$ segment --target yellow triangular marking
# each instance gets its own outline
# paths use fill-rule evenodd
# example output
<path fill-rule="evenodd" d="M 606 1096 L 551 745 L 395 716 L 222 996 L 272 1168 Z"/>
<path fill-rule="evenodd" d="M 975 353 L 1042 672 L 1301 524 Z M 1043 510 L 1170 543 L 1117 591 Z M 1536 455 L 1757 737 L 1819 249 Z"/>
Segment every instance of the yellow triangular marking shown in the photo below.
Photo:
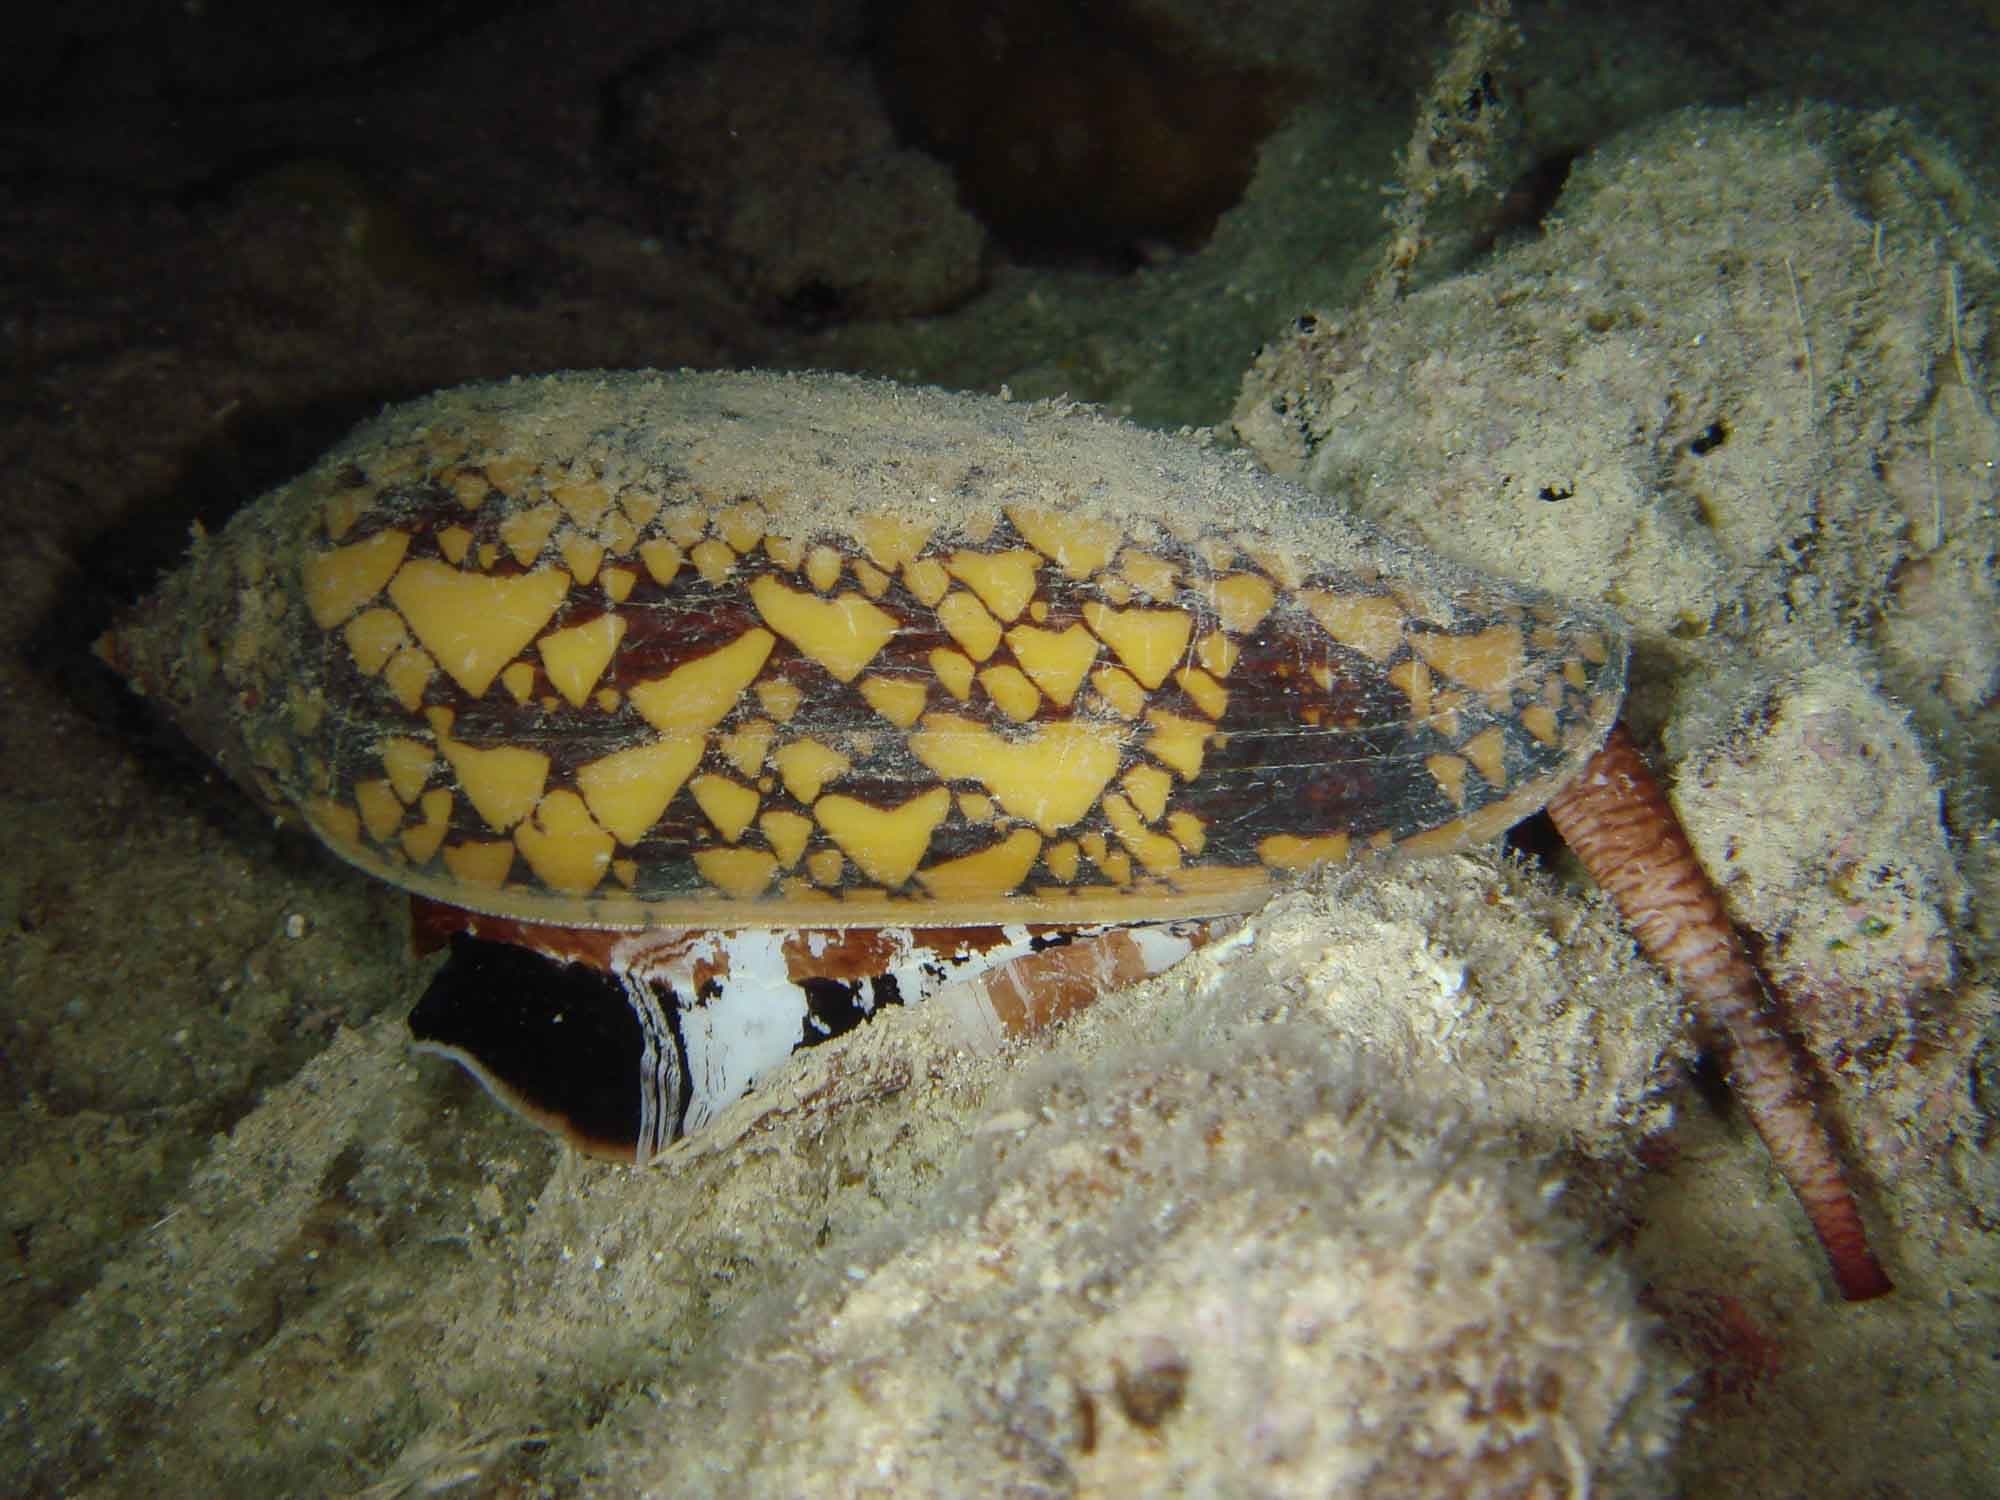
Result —
<path fill-rule="evenodd" d="M 855 525 L 856 534 L 872 563 L 890 573 L 915 558 L 934 530 L 934 523 L 877 514 L 859 518 Z"/>
<path fill-rule="evenodd" d="M 557 483 L 550 487 L 550 492 L 555 500 L 579 527 L 588 529 L 596 525 L 610 505 L 611 498 L 603 483 L 593 479 Z"/>
<path fill-rule="evenodd" d="M 1044 863 L 1056 880 L 1065 885 L 1073 883 L 1078 871 L 1081 855 L 1080 849 L 1075 839 L 1064 839 L 1048 846 L 1044 859 Z"/>
<path fill-rule="evenodd" d="M 389 595 L 426 650 L 467 694 L 480 697 L 501 670 L 545 627 L 570 587 L 570 575 L 559 569 L 542 569 L 508 578 L 462 573 L 437 560 L 420 559 L 407 562 L 389 583 Z"/>
<path fill-rule="evenodd" d="M 1162 875 L 1178 870 L 1183 862 L 1181 847 L 1169 836 L 1146 828 L 1140 814 L 1122 793 L 1111 793 L 1103 799 L 1105 815 L 1127 850 L 1149 874 Z"/>
<path fill-rule="evenodd" d="M 662 497 L 650 491 L 637 488 L 629 488 L 620 495 L 618 503 L 621 510 L 635 527 L 643 529 L 657 516 L 663 502 Z"/>
<path fill-rule="evenodd" d="M 975 780 L 984 786 L 1006 811 L 1051 835 L 1087 814 L 1121 762 L 1123 733 L 1118 726 L 1069 720 L 1046 726 L 1023 738 L 1003 737 L 985 724 L 956 715 L 935 712 L 927 715 L 908 741 L 913 755 L 941 778 Z"/>
<path fill-rule="evenodd" d="M 448 830 L 452 799 L 451 794 L 440 787 L 425 793 L 421 799 L 422 823 L 404 828 L 399 839 L 405 854 L 415 866 L 426 864 L 435 856 Z"/>
<path fill-rule="evenodd" d="M 1433 669 L 1484 694 L 1505 690 L 1521 676 L 1524 668 L 1523 636 L 1518 626 L 1502 625 L 1464 636 L 1415 631 L 1409 636 L 1411 643 Z"/>
<path fill-rule="evenodd" d="M 689 558 L 705 582 L 713 586 L 720 586 L 735 566 L 737 554 L 724 542 L 715 538 L 709 538 L 698 542 L 689 549 Z"/>
<path fill-rule="evenodd" d="M 1155 600 L 1169 600 L 1177 589 L 1179 569 L 1167 559 L 1135 547 L 1129 547 L 1120 552 L 1117 561 L 1117 572 L 1139 592 Z"/>
<path fill-rule="evenodd" d="M 803 702 L 803 691 L 798 684 L 782 678 L 768 678 L 755 683 L 754 692 L 764 712 L 780 724 L 788 724 Z"/>
<path fill-rule="evenodd" d="M 1085 602 L 1082 613 L 1090 629 L 1110 646 L 1130 673 L 1150 692 L 1163 684 L 1169 672 L 1185 658 L 1194 620 L 1187 612 L 1177 609 L 1149 608 L 1114 609 L 1096 601 Z"/>
<path fill-rule="evenodd" d="M 1019 827 L 1001 841 L 981 851 L 942 862 L 917 871 L 917 879 L 934 899 L 963 900 L 1003 895 L 1021 888 L 1044 842 L 1035 832 Z"/>
<path fill-rule="evenodd" d="M 534 815 L 515 830 L 515 841 L 534 872 L 551 890 L 580 895 L 597 887 L 608 870 L 613 850 L 613 837 L 595 824 L 578 794 L 567 789 L 556 789 L 543 798 Z"/>
<path fill-rule="evenodd" d="M 980 669 L 979 681 L 991 700 L 1011 720 L 1018 723 L 1032 719 L 1040 709 L 1042 695 L 1026 675 L 1010 664 L 996 664 Z"/>
<path fill-rule="evenodd" d="M 859 593 L 851 591 L 832 599 L 821 599 L 812 594 L 790 588 L 766 573 L 751 581 L 751 598 L 767 625 L 843 683 L 851 683 L 898 630 L 896 619 Z"/>
<path fill-rule="evenodd" d="M 408 533 L 391 528 L 359 542 L 310 556 L 303 565 L 304 592 L 310 613 L 320 629 L 328 631 L 345 620 L 382 589 L 402 561 L 410 540 Z"/>
<path fill-rule="evenodd" d="M 816 740 L 804 739 L 788 743 L 779 748 L 773 758 L 788 792 L 801 804 L 810 805 L 818 796 L 825 783 L 849 769 L 851 762 L 846 755 Z"/>
<path fill-rule="evenodd" d="M 1208 593 L 1216 608 L 1220 624 L 1224 630 L 1239 634 L 1255 629 L 1276 602 L 1276 590 L 1272 583 L 1260 574 L 1239 572 L 1215 579 L 1208 587 Z"/>
<path fill-rule="evenodd" d="M 653 538 L 641 543 L 638 549 L 639 555 L 655 583 L 664 586 L 671 582 L 684 561 L 682 549 L 673 543 L 659 538 Z"/>
<path fill-rule="evenodd" d="M 728 843 L 735 844 L 756 815 L 760 799 L 755 789 L 721 775 L 706 774 L 696 777 L 689 785 L 691 794 L 711 823 Z"/>
<path fill-rule="evenodd" d="M 725 759 L 745 778 L 755 778 L 764 762 L 776 733 L 776 726 L 764 719 L 754 719 L 743 724 L 732 733 L 722 737 L 719 747 Z"/>
<path fill-rule="evenodd" d="M 804 851 L 814 826 L 811 819 L 797 813 L 780 809 L 765 812 L 758 817 L 758 827 L 764 834 L 783 867 L 789 869 L 797 863 Z"/>
<path fill-rule="evenodd" d="M 714 519 L 714 531 L 738 554 L 747 554 L 758 546 L 763 536 L 768 517 L 763 507 L 752 500 L 723 509 Z"/>
<path fill-rule="evenodd" d="M 576 782 L 592 814 L 625 845 L 635 844 L 650 830 L 700 760 L 707 743 L 704 733 L 684 733 L 665 737 L 658 741 L 616 752 L 582 765 L 576 773 Z"/>
<path fill-rule="evenodd" d="M 740 848 L 723 847 L 698 850 L 692 856 L 693 863 L 704 879 L 730 897 L 741 900 L 748 900 L 763 894 L 779 866 L 776 856 L 766 851 Z"/>
<path fill-rule="evenodd" d="M 595 538 L 566 530 L 558 545 L 558 549 L 566 565 L 579 585 L 587 585 L 593 581 L 605 554 L 604 545 Z"/>
<path fill-rule="evenodd" d="M 509 746 L 481 749 L 457 741 L 443 740 L 440 747 L 456 774 L 462 790 L 491 829 L 505 832 L 525 817 L 541 797 L 550 764 L 549 757 L 541 752 Z"/>
<path fill-rule="evenodd" d="M 937 647 L 929 651 L 928 660 L 934 674 L 952 696 L 962 703 L 969 698 L 974 674 L 974 666 L 970 659 L 960 652 L 946 647 Z"/>
<path fill-rule="evenodd" d="M 1129 769 L 1120 781 L 1133 804 L 1143 815 L 1148 823 L 1157 822 L 1165 812 L 1167 800 L 1172 790 L 1172 777 L 1158 766 L 1139 764 Z"/>
<path fill-rule="evenodd" d="M 1100 646 L 1096 637 L 1081 624 L 1073 624 L 1060 633 L 1032 625 L 1015 625 L 1007 631 L 1005 638 L 1019 666 L 1044 694 L 1061 707 L 1069 707 Z"/>
<path fill-rule="evenodd" d="M 1506 737 L 1497 725 L 1491 726 L 1468 738 L 1461 747 L 1465 756 L 1489 784 L 1497 790 L 1505 791 L 1508 783 L 1505 762 Z"/>
<path fill-rule="evenodd" d="M 1220 630 L 1208 632 L 1196 642 L 1196 657 L 1203 667 L 1216 678 L 1223 678 L 1228 676 L 1240 654 L 1240 648 Z"/>
<path fill-rule="evenodd" d="M 752 628 L 725 647 L 687 662 L 660 678 L 633 685 L 628 695 L 634 707 L 656 728 L 666 732 L 707 732 L 727 715 L 762 669 L 776 638 L 763 628 Z"/>
<path fill-rule="evenodd" d="M 861 680 L 860 690 L 864 699 L 874 710 L 900 729 L 907 729 L 916 723 L 924 708 L 928 691 L 923 679 L 871 674 Z"/>
<path fill-rule="evenodd" d="M 997 552 L 960 550 L 951 554 L 947 565 L 952 574 L 970 587 L 1000 620 L 1010 622 L 1017 619 L 1034 596 L 1041 557 L 1034 550 L 1023 548 Z"/>
<path fill-rule="evenodd" d="M 499 680 L 516 702 L 525 704 L 533 694 L 536 676 L 535 667 L 523 658 L 511 663 L 500 672 Z"/>
<path fill-rule="evenodd" d="M 879 808 L 852 797 L 837 795 L 823 796 L 813 807 L 813 815 L 828 835 L 868 878 L 892 890 L 907 881 L 923 858 L 934 830 L 950 810 L 951 796 L 944 787 L 934 787 L 894 808 Z"/>
<path fill-rule="evenodd" d="M 626 629 L 626 619 L 616 612 L 607 612 L 585 623 L 558 630 L 542 638 L 537 645 L 550 681 L 574 707 L 583 707 L 613 655 Z"/>
<path fill-rule="evenodd" d="M 991 656 L 1001 640 L 1001 626 L 970 590 L 954 589 L 936 607 L 937 618 L 954 640 L 974 662 L 984 662 Z"/>
<path fill-rule="evenodd" d="M 1075 515 L 1023 506 L 1008 506 L 1005 513 L 1027 542 L 1062 568 L 1069 577 L 1081 580 L 1103 566 L 1121 537 L 1115 526 Z"/>
<path fill-rule="evenodd" d="M 354 788 L 355 803 L 363 826 L 374 841 L 385 844 L 402 824 L 403 806 L 385 777 L 357 783 Z"/>
<path fill-rule="evenodd" d="M 1220 719 L 1226 711 L 1229 692 L 1206 672 L 1197 667 L 1182 667 L 1173 672 L 1175 681 L 1202 712 L 1212 719 Z"/>
<path fill-rule="evenodd" d="M 620 557 L 631 552 L 638 540 L 638 530 L 622 512 L 614 509 L 610 511 L 593 532 L 604 544 L 609 554 Z"/>
<path fill-rule="evenodd" d="M 936 608 L 950 587 L 950 576 L 942 563 L 934 558 L 920 558 L 906 564 L 901 571 L 904 584 L 917 599 L 928 607 Z"/>
<path fill-rule="evenodd" d="M 1209 724 L 1157 709 L 1149 709 L 1145 716 L 1149 731 L 1145 746 L 1148 752 L 1180 774 L 1184 780 L 1191 781 L 1199 774 L 1210 729 Z"/>
<path fill-rule="evenodd" d="M 554 504 L 544 503 L 508 515 L 498 526 L 499 537 L 523 568 L 533 565 L 562 516 L 560 510 Z"/>
<path fill-rule="evenodd" d="M 1386 661 L 1401 648 L 1405 616 L 1402 608 L 1394 599 L 1378 595 L 1345 594 L 1319 590 L 1306 590 L 1299 596 L 1315 620 L 1337 641 L 1379 663 Z"/>
<path fill-rule="evenodd" d="M 417 800 L 435 765 L 437 757 L 432 746 L 410 738 L 397 736 L 386 739 L 379 745 L 379 753 L 389 782 L 401 801 L 407 805 Z"/>
<path fill-rule="evenodd" d="M 428 654 L 413 642 L 396 651 L 382 672 L 382 681 L 405 712 L 415 713 L 422 705 L 422 699 L 433 674 L 434 664 Z"/>
<path fill-rule="evenodd" d="M 509 872 L 516 853 L 515 844 L 510 840 L 464 842 L 446 848 L 443 852 L 444 862 L 453 879 L 464 884 L 496 888 L 503 884 Z"/>
<path fill-rule="evenodd" d="M 1145 691 L 1125 669 L 1106 665 L 1091 672 L 1092 685 L 1108 707 L 1123 718 L 1136 719 L 1145 707 Z"/>
<path fill-rule="evenodd" d="M 375 676 L 397 651 L 409 641 L 409 635 L 400 616 L 393 609 L 379 607 L 366 610 L 348 620 L 343 632 L 346 643 L 358 669 L 366 676 Z"/>
<path fill-rule="evenodd" d="M 799 537 L 768 534 L 762 538 L 761 546 L 765 556 L 783 571 L 796 572 L 803 565 L 805 554 L 805 541 Z"/>
<path fill-rule="evenodd" d="M 804 569 L 808 580 L 819 593 L 830 593 L 839 581 L 843 561 L 841 553 L 831 545 L 821 544 L 813 547 L 805 556 Z"/>

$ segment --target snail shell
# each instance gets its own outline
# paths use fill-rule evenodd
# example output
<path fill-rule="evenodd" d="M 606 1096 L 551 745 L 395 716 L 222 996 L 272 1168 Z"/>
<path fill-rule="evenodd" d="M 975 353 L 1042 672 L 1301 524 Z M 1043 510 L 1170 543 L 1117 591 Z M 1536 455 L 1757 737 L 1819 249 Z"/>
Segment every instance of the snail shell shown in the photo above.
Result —
<path fill-rule="evenodd" d="M 340 857 L 419 896 L 517 929 L 857 929 L 1165 921 L 1247 911 L 1300 869 L 1392 846 L 1427 853 L 1487 839 L 1541 806 L 1604 741 L 1623 693 L 1627 638 L 1615 617 L 1471 571 L 1397 542 L 1235 456 L 1059 403 L 1025 404 L 830 375 L 569 373 L 454 389 L 389 409 L 195 550 L 99 649 L 265 803 L 304 822 Z"/>

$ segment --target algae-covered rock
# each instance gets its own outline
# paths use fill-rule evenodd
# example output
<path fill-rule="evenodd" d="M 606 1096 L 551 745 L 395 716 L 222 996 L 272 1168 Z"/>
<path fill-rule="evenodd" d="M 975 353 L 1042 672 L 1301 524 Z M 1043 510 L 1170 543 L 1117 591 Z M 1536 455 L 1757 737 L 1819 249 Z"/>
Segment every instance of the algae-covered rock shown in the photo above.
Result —
<path fill-rule="evenodd" d="M 671 1385 L 605 1427 L 593 1458 L 620 1493 L 724 1495 L 1223 1494 L 1242 1496 L 1663 1493 L 1660 1465 L 1676 1423 L 1673 1362 L 1653 1343 L 1624 1271 L 1593 1253 L 1553 1207 L 1553 1183 L 1437 1122 L 1438 1107 L 1359 1077 L 1303 1028 L 1275 1027 L 1229 1054 L 1144 1050 L 1049 1074 L 1013 1108 L 988 1117 L 925 1228 L 811 1277 L 727 1363 Z"/>

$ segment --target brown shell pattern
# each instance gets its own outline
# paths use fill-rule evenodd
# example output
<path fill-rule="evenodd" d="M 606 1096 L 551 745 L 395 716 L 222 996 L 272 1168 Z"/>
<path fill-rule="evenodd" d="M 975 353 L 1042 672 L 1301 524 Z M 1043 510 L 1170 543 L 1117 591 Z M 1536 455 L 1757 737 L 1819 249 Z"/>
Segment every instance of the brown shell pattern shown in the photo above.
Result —
<path fill-rule="evenodd" d="M 1485 839 L 1540 806 L 1605 738 L 1623 689 L 1626 642 L 1618 621 L 1403 547 L 1234 457 L 1065 406 L 941 394 L 837 376 L 571 374 L 464 388 L 394 408 L 206 542 L 105 648 L 235 774 L 362 869 L 437 900 L 529 921 L 600 927 L 1092 922 L 1204 915 L 1251 908 L 1292 871 L 1391 845 L 1427 851 Z"/>

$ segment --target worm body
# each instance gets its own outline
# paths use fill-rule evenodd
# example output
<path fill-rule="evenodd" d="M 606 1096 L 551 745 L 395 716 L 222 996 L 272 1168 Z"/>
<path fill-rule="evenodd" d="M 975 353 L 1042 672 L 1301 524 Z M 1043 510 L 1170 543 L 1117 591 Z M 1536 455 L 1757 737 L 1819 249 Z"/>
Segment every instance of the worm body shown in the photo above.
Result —
<path fill-rule="evenodd" d="M 1548 806 L 1557 829 L 1617 905 L 1646 953 L 1687 993 L 1705 1044 L 1721 1048 L 1732 1089 L 1807 1216 L 1845 1300 L 1867 1300 L 1893 1289 L 1874 1253 L 1832 1139 L 1814 1107 L 1803 1062 L 1778 1023 L 1771 998 L 1651 770 L 1621 722 L 1585 768 Z"/>

